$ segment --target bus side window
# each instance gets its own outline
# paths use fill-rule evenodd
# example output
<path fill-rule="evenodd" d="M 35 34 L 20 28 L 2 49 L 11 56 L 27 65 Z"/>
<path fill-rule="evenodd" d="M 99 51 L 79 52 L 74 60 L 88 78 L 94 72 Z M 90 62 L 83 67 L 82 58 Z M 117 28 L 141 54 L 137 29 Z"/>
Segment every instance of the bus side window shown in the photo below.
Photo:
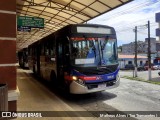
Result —
<path fill-rule="evenodd" d="M 68 58 L 70 57 L 67 57 L 67 53 L 68 55 L 69 56 L 69 42 L 67 38 L 63 37 L 64 38 L 58 38 L 58 52 L 57 50 L 58 54 L 58 60 L 60 64 L 67 64 L 64 62 L 68 61 Z"/>
<path fill-rule="evenodd" d="M 55 51 L 56 47 L 55 44 L 55 40 L 51 40 L 50 43 L 50 55 L 53 57 L 55 57 Z"/>
<path fill-rule="evenodd" d="M 49 55 L 49 47 L 48 40 L 45 44 L 45 55 Z"/>
<path fill-rule="evenodd" d="M 55 60 L 56 56 L 56 53 L 55 55 L 56 50 L 55 52 L 56 48 L 55 50 L 56 46 L 55 45 L 55 41 L 56 40 L 52 39 L 49 41 L 50 51 L 50 60 L 53 62 L 55 62 L 56 58 Z"/>

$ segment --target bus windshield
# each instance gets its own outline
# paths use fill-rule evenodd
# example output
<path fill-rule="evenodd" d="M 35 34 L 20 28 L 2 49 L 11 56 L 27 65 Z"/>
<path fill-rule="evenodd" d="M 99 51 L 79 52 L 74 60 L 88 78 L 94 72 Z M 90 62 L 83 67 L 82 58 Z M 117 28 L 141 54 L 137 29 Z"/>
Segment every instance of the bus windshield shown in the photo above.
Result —
<path fill-rule="evenodd" d="M 75 66 L 85 66 L 83 67 L 92 66 L 100 66 L 108 65 L 117 64 L 117 52 L 116 43 L 116 39 L 106 38 L 71 38 L 70 46 L 71 56 L 71 64 Z"/>

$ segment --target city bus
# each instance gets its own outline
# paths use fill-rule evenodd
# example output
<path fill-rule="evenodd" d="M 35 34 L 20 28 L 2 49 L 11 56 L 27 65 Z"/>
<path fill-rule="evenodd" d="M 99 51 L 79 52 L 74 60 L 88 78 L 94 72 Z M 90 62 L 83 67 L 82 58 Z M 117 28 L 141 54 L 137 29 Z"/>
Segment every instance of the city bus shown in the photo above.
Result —
<path fill-rule="evenodd" d="M 27 48 L 24 48 L 19 51 L 18 52 L 18 58 L 19 66 L 22 68 L 28 68 L 28 52 Z"/>
<path fill-rule="evenodd" d="M 55 32 L 30 45 L 28 48 L 29 58 L 28 62 L 29 68 L 33 70 L 33 72 L 44 79 L 49 81 L 55 86 L 59 86 L 63 88 L 73 94 L 83 94 L 90 93 L 107 90 L 108 89 L 118 87 L 120 82 L 119 73 L 119 69 L 117 48 L 117 44 L 116 33 L 113 27 L 103 25 L 93 24 L 72 24 L 66 26 Z"/>

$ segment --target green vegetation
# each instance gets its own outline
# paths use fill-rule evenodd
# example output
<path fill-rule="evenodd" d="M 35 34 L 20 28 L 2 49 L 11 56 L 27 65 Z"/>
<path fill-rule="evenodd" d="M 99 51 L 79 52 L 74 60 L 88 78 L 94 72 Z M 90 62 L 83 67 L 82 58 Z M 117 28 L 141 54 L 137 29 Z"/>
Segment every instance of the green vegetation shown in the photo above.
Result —
<path fill-rule="evenodd" d="M 135 77 L 123 76 L 121 77 L 124 78 L 137 81 L 147 82 L 148 83 L 160 85 L 160 82 L 153 81 L 149 80 L 145 80 L 141 78 Z"/>

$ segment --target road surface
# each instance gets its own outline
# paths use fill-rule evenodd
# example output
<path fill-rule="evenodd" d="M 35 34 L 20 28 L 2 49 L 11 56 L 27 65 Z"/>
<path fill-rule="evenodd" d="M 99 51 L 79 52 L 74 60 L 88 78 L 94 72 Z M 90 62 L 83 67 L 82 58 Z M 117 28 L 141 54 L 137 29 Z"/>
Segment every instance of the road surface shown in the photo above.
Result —
<path fill-rule="evenodd" d="M 125 120 L 143 119 L 158 120 L 159 118 L 152 117 L 142 118 L 137 117 L 133 118 L 122 117 L 102 116 L 97 117 L 97 114 L 99 114 L 99 111 L 106 111 L 106 113 L 110 113 L 110 111 L 124 111 L 122 112 L 129 111 L 160 111 L 160 87 L 159 85 L 155 85 L 148 83 L 136 81 L 129 80 L 127 79 L 121 78 L 121 83 L 119 87 L 114 89 L 107 90 L 102 92 L 83 95 L 70 95 L 66 94 L 63 92 L 55 91 L 50 84 L 47 83 L 42 81 L 35 77 L 33 75 L 30 70 L 26 70 L 18 69 L 18 85 L 21 93 L 18 102 L 18 111 L 38 111 L 36 110 L 43 111 L 76 111 L 74 112 L 83 111 L 87 111 L 92 114 L 93 118 L 87 117 L 69 117 L 63 118 L 65 117 L 59 117 L 55 119 L 57 120 L 70 119 L 70 118 L 74 120 L 81 119 L 85 119 L 112 120 L 122 120 L 127 119 Z M 43 120 L 49 120 L 54 118 L 47 118 Z M 95 111 L 98 113 L 89 112 L 91 111 Z"/>

